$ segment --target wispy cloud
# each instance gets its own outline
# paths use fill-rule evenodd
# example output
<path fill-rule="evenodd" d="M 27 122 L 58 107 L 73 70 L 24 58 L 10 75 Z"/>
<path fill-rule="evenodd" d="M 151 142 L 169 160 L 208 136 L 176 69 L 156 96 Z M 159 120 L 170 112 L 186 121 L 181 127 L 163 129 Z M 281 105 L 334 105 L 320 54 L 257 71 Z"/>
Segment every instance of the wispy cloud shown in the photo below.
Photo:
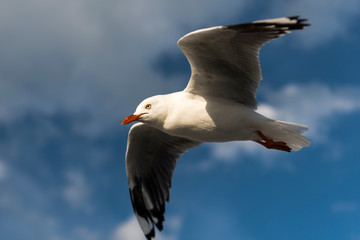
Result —
<path fill-rule="evenodd" d="M 66 201 L 73 207 L 76 209 L 85 211 L 87 213 L 92 213 L 93 210 L 89 203 L 90 192 L 90 188 L 87 183 L 85 177 L 81 172 L 73 170 L 70 170 L 66 172 L 65 176 L 68 182 L 66 187 L 63 190 L 63 196 Z"/>
<path fill-rule="evenodd" d="M 115 229 L 113 232 L 111 240 L 143 240 L 144 236 L 140 228 L 136 219 L 137 218 L 133 216 L 124 222 L 119 224 Z"/>
<path fill-rule="evenodd" d="M 223 2 L 215 0 L 208 1 L 202 0 L 194 2 L 189 0 L 168 3 L 162 0 L 146 1 L 107 1 L 100 4 L 95 0 L 63 1 L 55 0 L 44 3 L 40 0 L 29 2 L 22 2 L 21 9 L 15 1 L 2 1 L 0 11 L 0 30 L 3 36 L 0 48 L 0 60 L 2 68 L 0 96 L 0 100 L 3 104 L 0 110 L 0 121 L 13 119 L 31 111 L 51 113 L 61 110 L 67 112 L 85 112 L 89 120 L 76 128 L 85 133 L 97 133 L 120 122 L 143 98 L 157 94 L 180 90 L 185 86 L 186 81 L 169 81 L 153 69 L 152 62 L 157 56 L 165 51 L 180 52 L 176 45 L 178 38 L 189 31 L 201 27 L 217 25 L 229 20 L 246 11 L 251 4 L 249 0 Z M 275 0 L 269 6 L 276 15 L 302 14 L 310 18 L 313 26 L 297 36 L 304 38 L 305 44 L 314 46 L 348 32 L 351 24 L 359 11 L 359 0 L 347 0 L 339 2 L 300 0 L 286 2 Z M 322 9 L 322 14 L 318 14 L 318 9 Z"/>
<path fill-rule="evenodd" d="M 5 179 L 6 178 L 8 173 L 8 169 L 6 165 L 3 161 L 0 160 L 0 181 Z"/>
<path fill-rule="evenodd" d="M 0 229 L 1 234 L 6 238 L 13 239 L 25 239 L 23 238 L 33 239 L 35 231 L 38 239 L 52 239 L 60 240 L 60 223 L 58 218 L 49 211 L 49 203 L 53 200 L 50 195 L 46 190 L 39 187 L 35 181 L 16 169 L 10 165 L 6 165 L 2 162 L 0 162 L 1 166 L 6 168 L 5 173 L 11 172 L 11 174 L 7 174 L 3 181 L 0 180 L 1 195 L 0 196 L 0 207 L 1 217 L 7 220 L 1 224 Z"/>
<path fill-rule="evenodd" d="M 359 205 L 357 202 L 347 201 L 343 201 L 341 202 L 335 202 L 330 206 L 331 212 L 332 212 L 336 214 L 345 213 L 352 213 L 358 210 L 359 209 Z"/>
<path fill-rule="evenodd" d="M 76 238 L 76 239 L 83 240 L 97 240 L 101 239 L 99 233 L 96 232 L 92 230 L 85 227 L 79 227 L 74 230 L 74 234 Z"/>
<path fill-rule="evenodd" d="M 360 110 L 360 88 L 343 87 L 331 88 L 322 84 L 294 85 L 288 85 L 279 90 L 270 90 L 265 93 L 266 104 L 259 104 L 258 112 L 270 118 L 307 125 L 310 130 L 305 134 L 313 143 L 320 144 L 327 144 L 329 137 L 329 131 L 332 125 L 345 114 L 350 114 Z M 256 154 L 262 156 L 261 161 L 264 166 L 272 166 L 276 163 L 273 159 L 274 155 L 278 156 L 279 152 L 274 151 L 270 151 L 255 143 L 251 142 L 228 142 L 230 143 L 213 144 L 209 145 L 213 157 L 223 162 L 233 162 L 241 156 L 247 156 Z M 287 164 L 286 169 L 290 170 L 294 167 Z"/>
<path fill-rule="evenodd" d="M 309 130 L 306 135 L 310 137 L 313 141 L 322 142 L 326 142 L 328 137 L 328 131 L 332 124 L 344 114 L 350 114 L 360 110 L 360 88 L 356 87 L 334 87 L 332 88 L 326 85 L 318 83 L 304 85 L 292 84 L 286 86 L 279 91 L 271 90 L 264 94 L 267 103 L 266 107 L 260 108 L 259 110 L 265 110 L 264 114 L 269 113 L 270 112 L 273 118 L 280 119 L 286 121 L 300 123 L 308 126 Z"/>
<path fill-rule="evenodd" d="M 84 132 L 98 132 L 119 122 L 126 115 L 144 98 L 153 95 L 182 89 L 186 83 L 174 81 L 167 81 L 152 68 L 152 59 L 165 50 L 179 51 L 176 45 L 178 38 L 185 34 L 184 27 L 191 29 L 202 25 L 215 24 L 215 19 L 224 19 L 239 13 L 240 9 L 249 0 L 223 2 L 215 0 L 207 1 L 203 0 L 195 2 L 188 0 L 169 3 L 163 0 L 145 1 L 105 1 L 100 3 L 94 0 L 64 1 L 55 0 L 46 2 L 35 0 L 30 3 L 22 2 L 21 7 L 15 1 L 2 1 L 0 11 L 0 30 L 3 36 L 0 48 L 0 60 L 2 68 L 0 96 L 0 101 L 4 103 L 0 111 L 0 121 L 10 120 L 32 111 L 51 113 L 59 111 L 88 113 L 89 121 L 77 127 Z M 217 11 L 202 11 L 204 5 Z"/>
<path fill-rule="evenodd" d="M 310 19 L 312 26 L 309 28 L 302 34 L 298 36 L 304 46 L 310 48 L 325 44 L 337 38 L 351 39 L 351 30 L 355 25 L 359 18 L 360 8 L 360 2 L 356 0 L 333 1 L 321 0 L 314 1 L 310 0 L 300 0 L 288 1 L 274 0 L 270 6 L 270 12 L 274 15 L 302 15 L 302 16 Z M 321 14 L 319 14 L 319 9 L 321 9 Z"/>

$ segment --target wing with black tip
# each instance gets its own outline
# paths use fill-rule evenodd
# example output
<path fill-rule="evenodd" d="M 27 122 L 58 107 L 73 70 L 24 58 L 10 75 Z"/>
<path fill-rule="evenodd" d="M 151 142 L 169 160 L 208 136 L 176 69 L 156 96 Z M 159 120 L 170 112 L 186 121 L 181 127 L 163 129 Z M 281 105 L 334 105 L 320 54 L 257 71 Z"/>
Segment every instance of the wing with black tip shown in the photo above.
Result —
<path fill-rule="evenodd" d="M 163 227 L 165 207 L 165 201 L 169 201 L 172 175 L 176 165 L 177 159 L 186 151 L 200 144 L 201 143 L 184 138 L 171 136 L 157 129 L 142 123 L 139 123 L 132 126 L 129 132 L 126 156 L 126 169 L 128 180 L 131 199 L 135 215 L 147 239 L 150 239 L 155 236 L 155 232 L 154 225 L 161 231 Z"/>
<path fill-rule="evenodd" d="M 261 70 L 259 60 L 259 51 L 262 45 L 271 40 L 283 35 L 291 30 L 298 30 L 310 25 L 303 19 L 296 17 L 285 17 L 227 26 L 221 26 L 198 30 L 187 34 L 178 41 L 178 45 L 186 56 L 191 66 L 192 75 L 188 84 L 184 91 L 199 95 L 205 98 L 223 98 L 242 103 L 252 108 L 256 108 L 257 103 L 255 94 L 262 78 Z"/>

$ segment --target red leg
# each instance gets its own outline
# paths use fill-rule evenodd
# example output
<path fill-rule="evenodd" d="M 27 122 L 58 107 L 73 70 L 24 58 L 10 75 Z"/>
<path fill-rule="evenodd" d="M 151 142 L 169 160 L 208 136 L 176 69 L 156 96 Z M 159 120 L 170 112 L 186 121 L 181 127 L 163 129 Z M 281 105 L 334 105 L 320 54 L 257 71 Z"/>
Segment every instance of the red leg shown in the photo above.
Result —
<path fill-rule="evenodd" d="M 277 141 L 273 141 L 273 140 L 266 137 L 262 132 L 258 130 L 258 131 L 255 132 L 263 139 L 261 140 L 255 141 L 258 143 L 269 149 L 274 149 L 289 152 L 291 151 L 291 148 L 287 146 L 288 145 L 284 142 Z"/>

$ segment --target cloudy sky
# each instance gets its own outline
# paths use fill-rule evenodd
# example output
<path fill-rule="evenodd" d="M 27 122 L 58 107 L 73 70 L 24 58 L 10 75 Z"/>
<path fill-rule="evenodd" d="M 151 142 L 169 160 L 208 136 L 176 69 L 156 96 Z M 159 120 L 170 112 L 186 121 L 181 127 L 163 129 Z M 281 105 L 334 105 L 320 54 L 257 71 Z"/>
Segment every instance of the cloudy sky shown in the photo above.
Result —
<path fill-rule="evenodd" d="M 199 28 L 238 23 L 267 18 L 297 15 L 308 18 L 312 24 L 310 28 L 290 34 L 267 45 L 260 51 L 264 79 L 258 93 L 259 111 L 267 116 L 308 125 L 310 129 L 306 135 L 312 142 L 312 146 L 295 153 L 289 153 L 266 150 L 252 142 L 239 142 L 220 144 L 205 144 L 185 154 L 178 163 L 174 176 L 170 202 L 167 206 L 165 231 L 157 235 L 160 240 L 205 239 L 279 240 L 284 239 L 329 239 L 360 240 L 360 155 L 358 151 L 360 110 L 359 41 L 360 2 L 356 0 L 331 1 L 323 0 L 262 0 L 186 0 L 173 2 L 164 0 L 1 0 L 0 6 L 0 239 L 19 240 L 144 240 L 133 214 L 125 174 L 124 157 L 129 126 L 121 126 L 121 120 L 132 112 L 141 100 L 152 95 L 183 90 L 191 73 L 186 60 L 175 43 L 182 35 Z"/>

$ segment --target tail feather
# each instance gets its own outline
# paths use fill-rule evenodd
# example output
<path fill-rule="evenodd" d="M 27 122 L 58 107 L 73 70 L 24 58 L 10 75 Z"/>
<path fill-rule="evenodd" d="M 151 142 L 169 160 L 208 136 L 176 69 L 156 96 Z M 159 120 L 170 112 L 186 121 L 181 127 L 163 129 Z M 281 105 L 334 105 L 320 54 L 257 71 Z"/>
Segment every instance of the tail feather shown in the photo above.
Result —
<path fill-rule="evenodd" d="M 276 121 L 273 121 L 270 128 L 266 130 L 264 130 L 265 135 L 266 135 L 271 138 L 275 141 L 281 141 L 286 143 L 293 151 L 297 151 L 304 147 L 309 146 L 310 142 L 305 136 L 301 135 L 303 133 L 308 130 L 308 127 L 301 125 L 293 123 L 286 122 L 280 121 L 274 120 Z"/>
<path fill-rule="evenodd" d="M 307 131 L 308 129 L 308 127 L 303 125 L 292 123 L 291 123 L 277 120 L 274 122 L 276 122 L 284 127 L 291 129 L 291 130 L 301 134 Z"/>

